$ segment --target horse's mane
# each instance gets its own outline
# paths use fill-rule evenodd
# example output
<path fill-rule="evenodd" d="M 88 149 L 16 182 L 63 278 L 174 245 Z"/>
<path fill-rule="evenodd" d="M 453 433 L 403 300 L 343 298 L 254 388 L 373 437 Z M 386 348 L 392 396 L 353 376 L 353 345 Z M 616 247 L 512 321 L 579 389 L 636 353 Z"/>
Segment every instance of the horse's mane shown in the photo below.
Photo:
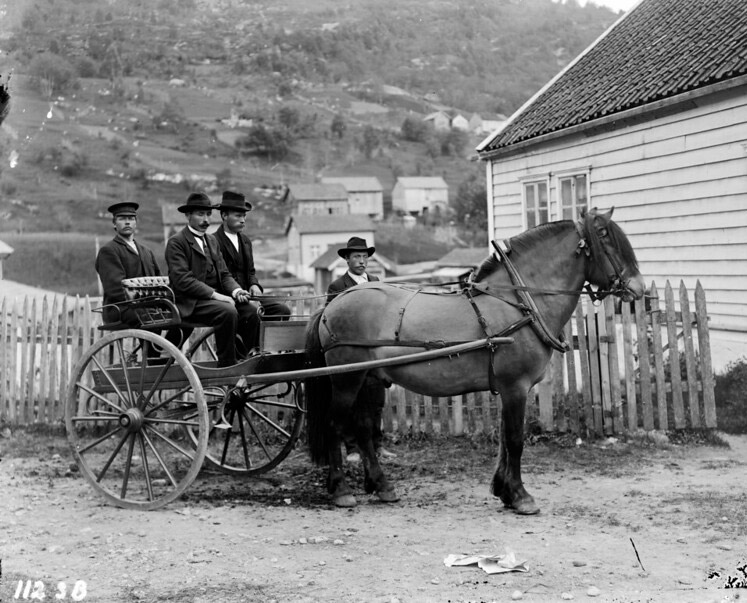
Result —
<path fill-rule="evenodd" d="M 542 242 L 564 229 L 572 222 L 569 221 L 561 221 L 542 224 L 513 237 L 509 238 L 509 245 L 511 249 L 521 252 L 534 247 L 538 242 Z M 479 282 L 497 270 L 501 265 L 501 261 L 497 258 L 495 254 L 491 254 L 487 259 L 485 259 L 475 272 L 474 282 Z"/>
<path fill-rule="evenodd" d="M 573 221 L 566 220 L 541 224 L 509 239 L 509 246 L 518 253 L 533 249 L 537 243 L 542 243 L 562 231 L 574 226 Z M 611 220 L 606 225 L 607 235 L 613 247 L 618 250 L 624 264 L 638 270 L 638 262 L 631 244 L 620 226 Z M 501 266 L 501 262 L 493 253 L 475 270 L 474 282 L 479 282 L 494 272 Z M 587 236 L 594 257 L 602 257 L 601 242 L 595 228 L 587 228 Z"/>

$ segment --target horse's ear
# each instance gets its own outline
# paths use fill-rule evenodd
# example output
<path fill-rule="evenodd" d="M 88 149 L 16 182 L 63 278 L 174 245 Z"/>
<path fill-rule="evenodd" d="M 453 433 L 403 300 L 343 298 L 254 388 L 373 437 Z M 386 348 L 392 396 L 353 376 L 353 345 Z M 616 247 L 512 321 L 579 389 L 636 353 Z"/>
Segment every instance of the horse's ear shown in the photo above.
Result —
<path fill-rule="evenodd" d="M 598 218 L 605 224 L 609 223 L 611 219 L 614 210 L 614 206 L 604 213 L 597 213 L 596 216 Z"/>

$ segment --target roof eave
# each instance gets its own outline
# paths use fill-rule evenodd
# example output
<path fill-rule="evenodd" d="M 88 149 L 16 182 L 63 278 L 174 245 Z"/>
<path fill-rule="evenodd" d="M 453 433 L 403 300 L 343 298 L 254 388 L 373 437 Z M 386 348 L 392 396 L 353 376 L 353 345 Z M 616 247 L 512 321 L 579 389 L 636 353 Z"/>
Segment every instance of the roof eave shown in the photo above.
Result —
<path fill-rule="evenodd" d="M 666 112 L 675 112 L 691 108 L 697 99 L 720 92 L 747 85 L 747 75 L 743 75 L 710 85 L 609 115 L 568 127 L 492 150 L 478 153 L 480 159 L 486 161 L 518 154 L 534 146 L 556 139 L 598 129 L 608 130 L 623 126 L 625 122 L 640 121 L 642 117 L 652 113 L 654 118 L 658 117 L 657 113 Z"/>

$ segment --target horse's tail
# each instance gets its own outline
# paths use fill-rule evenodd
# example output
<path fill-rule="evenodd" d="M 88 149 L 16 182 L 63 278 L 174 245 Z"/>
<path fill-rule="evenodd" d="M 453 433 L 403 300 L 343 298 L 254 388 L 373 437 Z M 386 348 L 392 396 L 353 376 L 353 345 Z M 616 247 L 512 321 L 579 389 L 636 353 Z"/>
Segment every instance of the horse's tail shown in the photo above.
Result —
<path fill-rule="evenodd" d="M 329 411 L 332 391 L 331 380 L 328 376 L 308 378 L 304 380 L 307 416 L 307 432 L 309 449 L 312 462 L 322 466 L 328 464 L 328 449 L 330 442 L 330 428 Z M 306 332 L 306 368 L 317 368 L 325 366 L 325 358 L 319 335 L 319 327 L 323 309 L 319 309 L 310 319 Z"/>

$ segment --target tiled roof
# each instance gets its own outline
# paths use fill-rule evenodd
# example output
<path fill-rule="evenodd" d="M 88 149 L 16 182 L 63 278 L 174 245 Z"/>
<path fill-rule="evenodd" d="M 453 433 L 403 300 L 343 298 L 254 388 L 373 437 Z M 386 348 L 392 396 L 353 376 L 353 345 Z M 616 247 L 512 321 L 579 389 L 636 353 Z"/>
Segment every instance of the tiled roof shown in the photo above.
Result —
<path fill-rule="evenodd" d="M 313 233 L 345 233 L 345 241 L 350 236 L 375 231 L 375 227 L 372 221 L 368 216 L 360 214 L 322 214 L 306 215 L 303 214 L 299 215 L 292 215 L 287 222 L 286 231 L 286 235 L 292 223 L 294 224 L 299 232 L 304 234 Z"/>
<path fill-rule="evenodd" d="M 348 192 L 379 192 L 383 191 L 382 185 L 378 178 L 365 176 L 343 177 L 330 176 L 322 178 L 322 183 L 327 184 L 332 184 L 334 183 L 343 185 Z"/>
<path fill-rule="evenodd" d="M 593 120 L 747 74 L 747 3 L 743 0 L 642 0 L 571 64 L 528 104 L 513 116 L 512 121 L 492 139 L 482 143 L 478 151 L 487 152 Z"/>
<path fill-rule="evenodd" d="M 290 194 L 298 201 L 327 200 L 348 200 L 347 192 L 344 186 L 335 183 L 329 184 L 316 183 L 314 184 L 289 184 Z"/>

